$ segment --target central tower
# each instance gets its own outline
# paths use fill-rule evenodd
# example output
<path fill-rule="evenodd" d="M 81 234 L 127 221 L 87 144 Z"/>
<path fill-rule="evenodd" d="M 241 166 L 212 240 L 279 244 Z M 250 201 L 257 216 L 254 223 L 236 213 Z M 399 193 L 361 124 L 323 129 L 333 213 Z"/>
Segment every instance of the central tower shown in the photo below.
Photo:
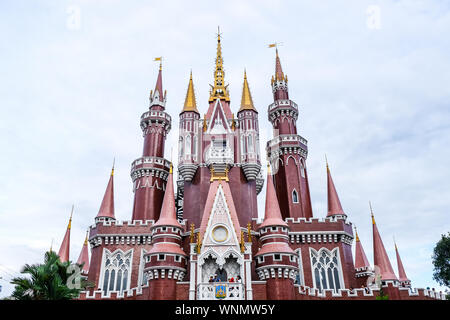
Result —
<path fill-rule="evenodd" d="M 254 106 L 245 71 L 241 104 L 236 117 L 231 108 L 229 91 L 225 81 L 220 32 L 217 36 L 217 50 L 214 73 L 214 81 L 211 85 L 207 111 L 201 119 L 195 96 L 193 79 L 191 73 L 184 105 L 180 114 L 179 159 L 178 202 L 182 204 L 182 212 L 183 218 L 188 220 L 189 225 L 193 223 L 196 227 L 200 224 L 211 183 L 218 180 L 229 182 L 240 225 L 245 225 L 257 216 L 257 202 L 256 198 L 262 187 L 263 179 L 260 174 L 260 163 L 258 113 Z"/>

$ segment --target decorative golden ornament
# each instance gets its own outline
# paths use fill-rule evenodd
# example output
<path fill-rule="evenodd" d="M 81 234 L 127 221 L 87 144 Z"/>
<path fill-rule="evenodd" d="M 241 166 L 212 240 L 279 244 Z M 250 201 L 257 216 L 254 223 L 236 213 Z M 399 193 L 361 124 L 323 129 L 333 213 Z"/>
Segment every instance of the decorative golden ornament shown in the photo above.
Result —
<path fill-rule="evenodd" d="M 250 221 L 247 225 L 248 238 L 248 242 L 252 242 L 252 238 L 251 231 L 252 231 L 251 229 L 251 225 Z"/>
<path fill-rule="evenodd" d="M 195 224 L 193 222 L 190 226 L 190 243 L 194 243 L 195 241 L 195 237 L 194 239 L 195 235 L 194 232 L 195 228 Z"/>

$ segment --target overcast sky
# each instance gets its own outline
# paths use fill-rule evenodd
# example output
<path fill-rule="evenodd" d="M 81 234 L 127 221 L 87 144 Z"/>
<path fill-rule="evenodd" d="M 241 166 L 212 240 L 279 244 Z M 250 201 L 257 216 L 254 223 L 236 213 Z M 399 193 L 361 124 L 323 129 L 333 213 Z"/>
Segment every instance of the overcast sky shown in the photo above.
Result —
<path fill-rule="evenodd" d="M 266 47 L 271 42 L 281 42 L 279 49 L 282 66 L 289 79 L 290 96 L 300 107 L 298 133 L 308 140 L 309 151 L 307 165 L 315 218 L 327 215 L 325 152 L 344 211 L 356 226 L 369 261 L 373 262 L 372 231 L 368 202 L 372 201 L 376 221 L 393 266 L 397 274 L 393 237 L 396 241 L 408 276 L 415 287 L 440 287 L 432 279 L 431 251 L 442 234 L 450 231 L 449 207 L 450 189 L 449 157 L 450 135 L 450 36 L 450 8 L 447 1 L 363 1 L 220 1 L 146 1 L 53 1 L 2 1 L 0 5 L 0 161 L 0 283 L 3 287 L 0 297 L 11 293 L 9 279 L 18 274 L 23 264 L 40 262 L 54 239 L 53 249 L 58 249 L 66 229 L 72 202 L 75 206 L 71 239 L 70 259 L 77 260 L 88 227 L 98 212 L 113 162 L 116 157 L 115 186 L 116 217 L 120 220 L 131 220 L 133 199 L 130 164 L 142 154 L 143 139 L 139 123 L 141 114 L 147 110 L 149 91 L 154 89 L 158 67 L 153 57 L 163 56 L 163 86 L 167 91 L 167 111 L 172 117 L 172 130 L 167 140 L 166 158 L 170 158 L 170 145 L 177 146 L 179 113 L 183 105 L 191 68 L 199 112 L 206 113 L 209 87 L 213 79 L 217 25 L 221 28 L 226 82 L 230 84 L 231 106 L 235 114 L 239 108 L 245 67 L 254 103 L 259 112 L 261 151 L 272 134 L 266 108 L 272 101 L 270 79 L 274 69 L 274 50 Z M 258 198 L 259 214 L 263 216 L 265 187 Z"/>

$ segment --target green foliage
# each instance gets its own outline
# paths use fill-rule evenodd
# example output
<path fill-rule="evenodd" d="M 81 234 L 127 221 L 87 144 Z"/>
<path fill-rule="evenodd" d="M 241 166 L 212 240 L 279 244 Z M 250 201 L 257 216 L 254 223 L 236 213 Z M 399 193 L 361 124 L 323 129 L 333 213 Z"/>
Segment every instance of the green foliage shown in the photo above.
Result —
<path fill-rule="evenodd" d="M 434 249 L 432 260 L 434 266 L 433 279 L 437 281 L 440 284 L 445 286 L 450 287 L 450 232 L 446 235 L 442 235 L 441 240 L 439 240 Z"/>
<path fill-rule="evenodd" d="M 60 262 L 59 257 L 54 251 L 45 252 L 44 264 L 26 264 L 20 272 L 29 276 L 27 277 L 17 277 L 11 280 L 11 284 L 16 285 L 10 298 L 14 300 L 65 300 L 77 298 L 79 293 L 92 285 L 82 278 L 80 280 L 80 288 L 69 288 L 68 283 L 69 277 L 74 273 L 69 270 L 70 262 Z M 80 270 L 83 266 L 77 264 Z"/>
<path fill-rule="evenodd" d="M 380 289 L 379 294 L 380 295 L 376 296 L 376 300 L 389 300 L 389 296 L 385 294 L 384 293 L 383 289 L 380 285 Z"/>

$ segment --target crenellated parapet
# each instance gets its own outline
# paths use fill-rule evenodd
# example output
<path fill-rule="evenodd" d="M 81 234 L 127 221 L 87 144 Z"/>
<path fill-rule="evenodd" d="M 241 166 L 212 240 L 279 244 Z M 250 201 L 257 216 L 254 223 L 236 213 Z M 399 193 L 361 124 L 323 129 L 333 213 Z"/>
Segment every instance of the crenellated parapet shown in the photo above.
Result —
<path fill-rule="evenodd" d="M 268 106 L 268 120 L 275 126 L 277 120 L 279 121 L 284 118 L 289 117 L 296 121 L 298 118 L 298 105 L 294 101 L 285 99 L 287 100 L 276 100 Z"/>
<path fill-rule="evenodd" d="M 171 126 L 171 116 L 167 113 L 163 111 L 157 110 L 150 110 L 143 113 L 140 122 L 140 126 L 143 131 L 144 136 L 150 133 L 157 132 L 159 129 L 159 133 L 164 133 L 165 137 L 170 132 Z"/>
<path fill-rule="evenodd" d="M 165 159 L 160 157 L 152 157 L 148 156 L 146 157 L 141 157 L 135 160 L 131 165 L 131 170 L 130 175 L 134 184 L 135 184 L 134 189 L 148 187 L 153 187 L 155 186 L 159 189 L 163 188 L 162 183 L 154 182 L 150 185 L 144 184 L 136 185 L 136 180 L 145 177 L 159 178 L 166 183 L 171 163 Z"/>

